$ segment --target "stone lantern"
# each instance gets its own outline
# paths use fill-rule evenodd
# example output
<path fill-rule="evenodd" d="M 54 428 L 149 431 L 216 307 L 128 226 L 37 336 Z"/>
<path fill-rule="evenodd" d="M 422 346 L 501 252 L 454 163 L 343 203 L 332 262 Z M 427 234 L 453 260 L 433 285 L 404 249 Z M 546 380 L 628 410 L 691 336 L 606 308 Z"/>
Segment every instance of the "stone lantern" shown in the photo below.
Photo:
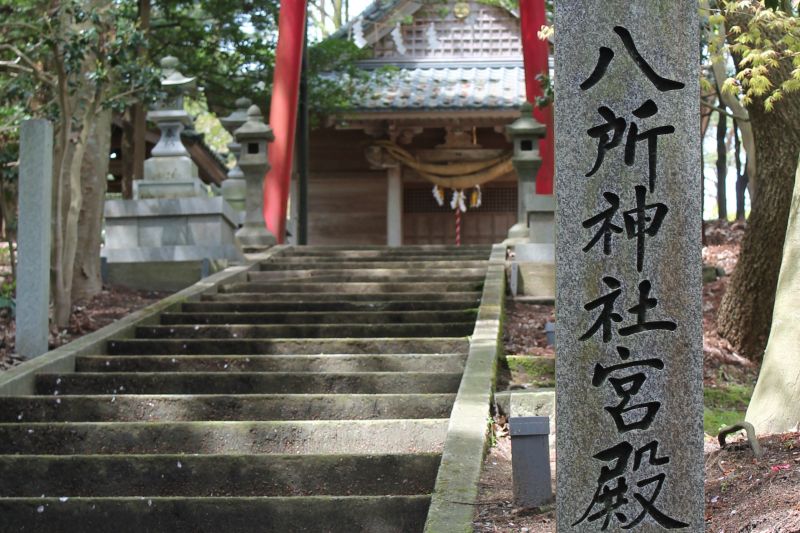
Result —
<path fill-rule="evenodd" d="M 546 135 L 546 127 L 533 118 L 533 106 L 527 101 L 521 107 L 521 117 L 506 127 L 507 135 L 513 144 L 513 155 L 512 162 L 520 180 L 535 182 L 535 176 L 541 164 L 541 157 L 539 151 L 539 141 Z"/>
<path fill-rule="evenodd" d="M 234 209 L 241 212 L 245 212 L 246 187 L 246 183 L 243 172 L 239 165 L 241 146 L 234 137 L 233 139 L 227 146 L 235 158 L 236 162 L 235 166 L 227 172 L 227 178 L 222 185 L 222 195 Z M 252 101 L 248 98 L 243 97 L 236 100 L 235 104 L 236 108 L 232 113 L 220 120 L 223 126 L 231 135 L 247 121 L 247 114 L 248 108 L 252 105 Z"/>
<path fill-rule="evenodd" d="M 254 105 L 247 110 L 247 121 L 239 128 L 235 132 L 236 141 L 241 145 L 239 163 L 246 181 L 246 207 L 244 223 L 243 227 L 236 232 L 236 237 L 244 248 L 267 247 L 276 244 L 276 238 L 266 228 L 262 214 L 263 200 L 263 182 L 265 174 L 270 168 L 267 151 L 268 143 L 274 140 L 274 136 L 270 127 L 264 123 L 260 109 Z"/>
<path fill-rule="evenodd" d="M 198 170 L 181 140 L 181 133 L 192 124 L 190 116 L 183 108 L 183 102 L 186 92 L 194 87 L 195 78 L 186 77 L 178 69 L 179 64 L 177 58 L 168 55 L 161 60 L 162 75 L 161 84 L 164 94 L 163 100 L 147 114 L 147 119 L 157 124 L 161 135 L 149 158 L 144 162 L 144 180 L 134 182 L 134 195 L 136 199 L 188 197 L 205 195 L 205 190 L 199 178 Z"/>
<path fill-rule="evenodd" d="M 546 134 L 546 126 L 535 120 L 532 115 L 533 109 L 532 105 L 527 102 L 521 106 L 521 117 L 506 127 L 507 136 L 513 144 L 513 154 L 512 161 L 518 176 L 518 223 L 513 226 L 509 232 L 509 239 L 541 239 L 539 228 L 534 227 L 544 218 L 548 219 L 551 232 L 554 207 L 552 196 L 536 195 L 536 176 L 542 161 L 538 143 Z M 540 242 L 552 242 L 552 238 L 544 237 Z M 545 213 L 543 218 L 539 213 Z"/>

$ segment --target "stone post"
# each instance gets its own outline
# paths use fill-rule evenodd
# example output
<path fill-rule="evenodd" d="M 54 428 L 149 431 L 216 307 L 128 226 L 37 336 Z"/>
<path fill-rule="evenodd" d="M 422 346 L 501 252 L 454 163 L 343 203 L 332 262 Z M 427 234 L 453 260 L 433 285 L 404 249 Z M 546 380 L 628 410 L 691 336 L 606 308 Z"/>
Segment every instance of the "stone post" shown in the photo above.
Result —
<path fill-rule="evenodd" d="M 387 168 L 387 214 L 386 218 L 387 228 L 387 245 L 394 247 L 401 246 L 403 233 L 402 222 L 403 196 L 402 169 L 400 164 L 395 165 Z"/>
<path fill-rule="evenodd" d="M 267 155 L 267 144 L 275 139 L 270 127 L 264 123 L 260 109 L 254 105 L 248 109 L 246 122 L 240 128 L 235 131 L 235 138 L 241 145 L 241 153 L 239 164 L 244 174 L 247 185 L 246 208 L 245 218 L 243 227 L 236 232 L 236 237 L 244 248 L 267 247 L 276 244 L 276 238 L 267 230 L 263 217 L 263 188 L 264 176 L 270 167 Z"/>
<path fill-rule="evenodd" d="M 556 250 L 557 286 L 557 531 L 704 531 L 704 500 L 700 209 L 699 66 L 698 4 L 696 0 L 560 0 L 556 4 L 555 102 L 557 227 Z"/>
<path fill-rule="evenodd" d="M 16 312 L 16 351 L 23 358 L 32 358 L 48 352 L 49 327 L 51 214 L 52 210 L 53 132 L 52 124 L 46 120 L 29 120 L 22 123 L 20 136 L 18 252 L 17 307 Z"/>
<path fill-rule="evenodd" d="M 227 173 L 227 178 L 222 185 L 222 195 L 235 210 L 245 212 L 246 184 L 242 170 L 239 164 L 239 159 L 241 155 L 241 146 L 234 137 L 231 143 L 227 145 L 230 151 L 236 159 L 236 165 Z M 221 122 L 224 128 L 233 136 L 235 131 L 245 123 L 247 119 L 247 110 L 252 105 L 252 101 L 248 98 L 243 97 L 236 100 L 236 109 L 226 117 L 222 118 Z"/>

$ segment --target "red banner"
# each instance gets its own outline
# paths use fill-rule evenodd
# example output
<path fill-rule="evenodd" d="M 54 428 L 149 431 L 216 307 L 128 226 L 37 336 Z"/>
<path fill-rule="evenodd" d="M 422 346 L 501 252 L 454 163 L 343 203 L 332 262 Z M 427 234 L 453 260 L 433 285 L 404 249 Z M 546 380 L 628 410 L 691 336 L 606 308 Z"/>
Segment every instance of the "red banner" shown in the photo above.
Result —
<path fill-rule="evenodd" d="M 519 4 L 526 86 L 526 97 L 534 106 L 533 116 L 538 121 L 547 126 L 547 135 L 540 143 L 540 152 L 542 159 L 542 164 L 536 178 L 536 190 L 537 194 L 553 195 L 554 163 L 553 114 L 552 104 L 540 109 L 536 104 L 538 98 L 544 95 L 541 85 L 537 79 L 539 75 L 549 76 L 549 41 L 539 39 L 538 34 L 542 26 L 547 24 L 545 5 L 545 0 L 520 0 Z"/>

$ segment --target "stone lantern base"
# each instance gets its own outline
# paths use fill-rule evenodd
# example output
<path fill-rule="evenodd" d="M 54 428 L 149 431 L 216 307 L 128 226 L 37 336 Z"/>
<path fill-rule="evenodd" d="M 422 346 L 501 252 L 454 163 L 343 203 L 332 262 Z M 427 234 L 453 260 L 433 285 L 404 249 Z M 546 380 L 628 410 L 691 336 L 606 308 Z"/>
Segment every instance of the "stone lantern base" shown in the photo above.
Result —
<path fill-rule="evenodd" d="M 512 291 L 514 296 L 550 300 L 555 298 L 555 266 L 554 262 L 555 252 L 555 211 L 554 196 L 530 194 L 523 197 L 526 223 L 521 222 L 512 226 L 505 243 L 511 246 L 515 256 L 510 265 Z"/>
<path fill-rule="evenodd" d="M 107 283 L 141 289 L 178 290 L 194 283 L 205 276 L 244 258 L 234 236 L 238 224 L 239 216 L 222 197 L 124 200 L 107 201 L 105 207 L 106 229 L 105 245 L 102 252 Z"/>

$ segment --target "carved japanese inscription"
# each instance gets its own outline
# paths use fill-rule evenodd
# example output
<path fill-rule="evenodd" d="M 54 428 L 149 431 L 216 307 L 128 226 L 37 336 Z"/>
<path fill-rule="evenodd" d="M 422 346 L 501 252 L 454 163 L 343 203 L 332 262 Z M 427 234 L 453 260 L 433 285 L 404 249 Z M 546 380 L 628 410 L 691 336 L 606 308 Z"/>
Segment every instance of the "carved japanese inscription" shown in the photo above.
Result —
<path fill-rule="evenodd" d="M 697 1 L 560 0 L 556 5 L 556 49 L 557 341 L 557 498 L 559 531 L 703 531 L 702 326 L 700 303 L 699 64 Z"/>

